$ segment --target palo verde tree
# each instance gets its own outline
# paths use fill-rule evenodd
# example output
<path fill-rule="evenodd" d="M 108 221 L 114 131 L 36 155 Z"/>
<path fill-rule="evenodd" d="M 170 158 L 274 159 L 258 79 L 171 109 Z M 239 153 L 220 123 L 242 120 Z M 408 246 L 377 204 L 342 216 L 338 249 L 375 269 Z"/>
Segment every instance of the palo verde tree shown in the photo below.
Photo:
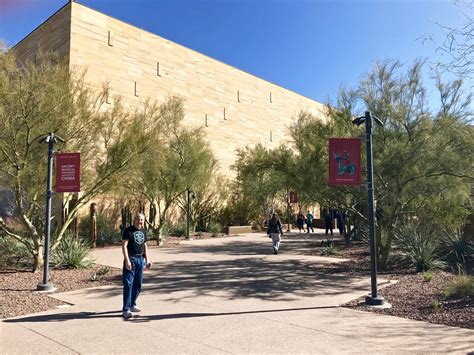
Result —
<path fill-rule="evenodd" d="M 369 110 L 384 122 L 384 127 L 374 127 L 373 143 L 375 182 L 376 189 L 375 193 L 378 209 L 382 212 L 378 220 L 378 228 L 384 231 L 384 239 L 379 242 L 379 261 L 381 269 L 386 267 L 396 229 L 407 220 L 408 216 L 415 217 L 427 225 L 446 227 L 452 224 L 462 224 L 470 211 L 464 207 L 469 205 L 471 186 L 473 179 L 474 145 L 474 132 L 471 125 L 473 114 L 469 111 L 471 95 L 462 95 L 462 82 L 458 80 L 445 85 L 438 77 L 437 84 L 439 95 L 439 109 L 428 108 L 427 91 L 421 77 L 422 64 L 417 62 L 404 73 L 398 61 L 388 61 L 376 64 L 372 72 L 360 83 L 350 104 L 352 108 L 352 116 L 361 115 L 363 110 Z M 363 104 L 357 106 L 356 102 Z"/>
<path fill-rule="evenodd" d="M 172 205 L 177 203 L 179 198 L 185 194 L 188 189 L 199 191 L 204 191 L 206 186 L 211 182 L 217 163 L 204 137 L 204 133 L 201 128 L 188 128 L 183 126 L 184 110 L 183 100 L 178 97 L 171 97 L 160 106 L 158 118 L 161 129 L 153 138 L 150 148 L 134 165 L 134 172 L 130 175 L 129 184 L 137 194 L 143 197 L 157 210 L 156 219 L 148 221 L 158 242 L 161 228 L 166 220 L 166 215 Z"/>
<path fill-rule="evenodd" d="M 0 216 L 0 229 L 2 237 L 11 237 L 24 244 L 33 257 L 35 270 L 43 265 L 43 256 L 45 205 L 47 147 L 37 141 L 51 131 L 67 140 L 59 148 L 63 151 L 81 152 L 81 191 L 76 205 L 69 213 L 62 224 L 58 221 L 52 237 L 52 251 L 57 247 L 78 210 L 97 195 L 108 191 L 116 177 L 125 173 L 131 163 L 148 149 L 150 139 L 157 128 L 153 110 L 144 110 L 130 114 L 124 112 L 119 99 L 112 105 L 106 103 L 107 88 L 97 94 L 85 84 L 83 73 L 71 73 L 67 65 L 53 55 L 39 56 L 35 63 L 18 63 L 12 51 L 0 53 L 0 179 L 6 190 L 14 196 L 10 216 L 6 219 Z"/>
<path fill-rule="evenodd" d="M 237 157 L 236 161 L 232 167 L 237 173 L 237 181 L 238 187 L 242 194 L 250 199 L 254 200 L 260 209 L 260 219 L 265 220 L 280 205 L 287 200 L 288 191 L 294 188 L 295 180 L 294 169 L 295 160 L 292 150 L 283 146 L 270 150 L 259 144 L 252 148 L 248 147 L 237 150 Z"/>

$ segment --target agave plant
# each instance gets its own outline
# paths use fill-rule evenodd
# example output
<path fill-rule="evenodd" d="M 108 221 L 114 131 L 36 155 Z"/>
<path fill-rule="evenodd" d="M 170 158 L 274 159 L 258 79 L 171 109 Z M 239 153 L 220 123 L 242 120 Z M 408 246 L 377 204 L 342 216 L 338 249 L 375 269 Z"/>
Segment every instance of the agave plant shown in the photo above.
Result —
<path fill-rule="evenodd" d="M 446 264 L 439 256 L 439 245 L 438 238 L 432 230 L 426 226 L 410 223 L 400 228 L 395 233 L 394 243 L 396 250 L 394 260 L 405 267 L 413 268 L 418 272 L 423 272 L 434 269 L 444 268 Z"/>
<path fill-rule="evenodd" d="M 57 268 L 86 268 L 91 266 L 93 262 L 89 257 L 90 247 L 87 243 L 78 238 L 71 233 L 67 233 L 63 238 L 61 242 L 58 246 L 54 252 L 52 256 L 52 264 Z"/>

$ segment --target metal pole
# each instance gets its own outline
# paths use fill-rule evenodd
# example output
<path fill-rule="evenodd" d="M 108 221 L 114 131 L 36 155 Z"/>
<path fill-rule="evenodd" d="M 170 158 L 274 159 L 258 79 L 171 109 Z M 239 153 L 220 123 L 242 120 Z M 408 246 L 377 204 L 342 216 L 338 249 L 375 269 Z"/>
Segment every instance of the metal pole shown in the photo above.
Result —
<path fill-rule="evenodd" d="M 44 263 L 43 284 L 38 284 L 37 290 L 44 291 L 51 291 L 55 289 L 52 283 L 48 283 L 49 262 L 49 245 L 51 225 L 51 209 L 52 187 L 52 182 L 54 147 L 54 133 L 49 133 L 49 134 L 46 140 L 48 143 L 48 153 L 47 176 L 47 183 L 46 202 L 45 225 L 45 232 L 44 255 Z"/>
<path fill-rule="evenodd" d="M 186 239 L 189 239 L 190 237 L 190 199 L 190 192 L 189 188 L 186 190 L 187 194 L 187 199 L 186 218 L 187 222 L 186 227 Z"/>
<path fill-rule="evenodd" d="M 287 232 L 291 232 L 290 223 L 291 223 L 290 218 L 291 220 L 291 204 L 290 197 L 289 193 L 290 193 L 288 189 L 288 197 L 287 195 L 288 201 L 287 200 L 288 204 L 288 212 L 287 210 L 288 215 L 288 219 Z"/>
<path fill-rule="evenodd" d="M 371 274 L 371 296 L 366 296 L 366 305 L 381 305 L 385 303 L 383 297 L 378 297 L 377 292 L 377 269 L 376 236 L 375 228 L 374 207 L 374 193 L 372 151 L 372 128 L 373 120 L 370 111 L 366 111 L 365 115 L 366 135 L 367 172 L 368 211 L 368 217 L 370 237 Z"/>

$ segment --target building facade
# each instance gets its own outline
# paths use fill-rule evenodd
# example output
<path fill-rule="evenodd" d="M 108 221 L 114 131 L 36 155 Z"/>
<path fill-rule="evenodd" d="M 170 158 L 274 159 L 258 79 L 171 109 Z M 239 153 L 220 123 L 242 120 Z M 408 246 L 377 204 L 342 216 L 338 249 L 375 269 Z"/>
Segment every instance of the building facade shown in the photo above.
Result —
<path fill-rule="evenodd" d="M 53 51 L 66 58 L 71 70 L 86 70 L 85 81 L 98 90 L 102 89 L 104 83 L 108 83 L 112 92 L 107 102 L 111 103 L 115 96 L 120 96 L 126 107 L 133 109 L 150 99 L 160 103 L 170 96 L 176 95 L 184 98 L 185 116 L 184 124 L 190 126 L 202 126 L 214 155 L 218 161 L 221 172 L 230 176 L 229 168 L 236 158 L 236 149 L 260 143 L 271 149 L 289 141 L 288 128 L 302 109 L 326 121 L 324 105 L 298 94 L 151 33 L 106 15 L 76 2 L 69 2 L 14 47 L 18 58 L 22 60 L 33 60 L 39 49 L 44 52 Z"/>

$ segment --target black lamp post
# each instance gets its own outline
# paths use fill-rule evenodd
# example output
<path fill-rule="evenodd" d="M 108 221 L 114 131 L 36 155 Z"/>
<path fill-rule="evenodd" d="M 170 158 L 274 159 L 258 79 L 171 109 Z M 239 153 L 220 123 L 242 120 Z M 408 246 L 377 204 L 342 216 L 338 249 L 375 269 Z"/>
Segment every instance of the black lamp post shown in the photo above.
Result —
<path fill-rule="evenodd" d="M 188 188 L 186 189 L 187 203 L 186 213 L 187 217 L 186 234 L 186 239 L 190 239 L 190 228 L 191 210 L 191 198 L 194 199 L 195 197 L 195 195 L 193 191 Z"/>
<path fill-rule="evenodd" d="M 51 226 L 51 199 L 53 194 L 52 189 L 53 160 L 54 156 L 54 143 L 60 141 L 58 142 L 64 143 L 64 139 L 61 138 L 53 133 L 49 133 L 48 135 L 40 139 L 38 143 L 48 143 L 48 153 L 47 176 L 46 206 L 45 221 L 45 232 L 44 255 L 44 262 L 43 283 L 37 285 L 37 290 L 42 291 L 53 291 L 54 288 L 53 284 L 48 282 L 49 262 L 49 245 Z"/>
<path fill-rule="evenodd" d="M 353 124 L 360 125 L 365 122 L 366 130 L 365 136 L 366 142 L 367 168 L 367 181 L 368 203 L 368 216 L 370 239 L 371 272 L 371 296 L 366 296 L 365 303 L 368 305 L 384 305 L 384 298 L 377 295 L 377 266 L 376 243 L 375 227 L 374 208 L 374 193 L 372 153 L 372 133 L 373 119 L 379 125 L 383 126 L 383 122 L 376 117 L 371 115 L 371 111 L 366 111 L 365 116 L 359 117 L 352 121 Z"/>

